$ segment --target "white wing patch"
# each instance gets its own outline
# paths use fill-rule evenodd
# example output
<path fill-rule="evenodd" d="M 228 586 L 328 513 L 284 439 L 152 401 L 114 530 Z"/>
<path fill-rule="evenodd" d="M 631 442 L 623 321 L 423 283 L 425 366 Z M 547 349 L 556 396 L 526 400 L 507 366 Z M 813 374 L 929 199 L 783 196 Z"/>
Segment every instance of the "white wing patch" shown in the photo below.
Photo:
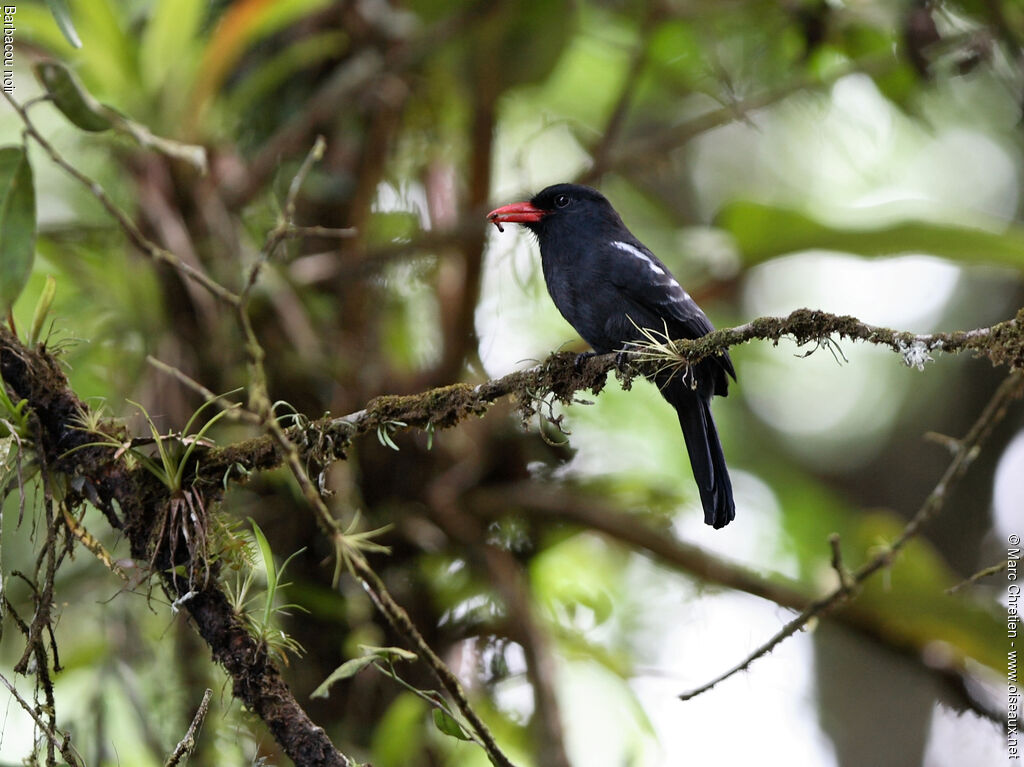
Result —
<path fill-rule="evenodd" d="M 645 262 L 649 269 L 657 275 L 667 276 L 665 270 L 658 265 L 645 253 L 631 244 L 620 241 L 612 241 L 612 246 L 628 254 Z M 669 282 L 673 285 L 679 287 L 678 283 L 673 277 L 669 276 Z M 689 294 L 683 289 L 683 295 L 688 299 L 690 298 Z"/>
<path fill-rule="evenodd" d="M 650 269 L 655 273 L 661 275 L 665 275 L 665 271 L 651 260 L 646 254 L 634 246 L 624 242 L 618 241 L 613 241 L 612 246 L 645 262 Z"/>

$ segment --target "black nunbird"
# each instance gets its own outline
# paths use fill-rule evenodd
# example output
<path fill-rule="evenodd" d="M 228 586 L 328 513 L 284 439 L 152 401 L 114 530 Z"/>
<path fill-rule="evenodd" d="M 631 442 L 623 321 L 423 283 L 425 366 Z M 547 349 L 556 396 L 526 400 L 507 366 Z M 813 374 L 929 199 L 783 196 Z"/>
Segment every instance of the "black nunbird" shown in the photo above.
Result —
<path fill-rule="evenodd" d="M 598 354 L 627 349 L 630 343 L 644 340 L 640 328 L 677 338 L 700 338 L 714 329 L 710 321 L 664 265 L 629 231 L 606 198 L 591 187 L 560 183 L 545 189 L 528 201 L 506 205 L 487 214 L 491 223 L 513 222 L 526 226 L 539 240 L 543 271 L 550 295 L 559 311 Z M 653 377 L 666 400 L 676 409 L 705 513 L 705 522 L 719 529 L 736 517 L 731 482 L 709 404 L 713 395 L 727 396 L 728 376 L 736 377 L 730 358 L 725 354 L 704 360 L 683 372 L 662 372 Z"/>

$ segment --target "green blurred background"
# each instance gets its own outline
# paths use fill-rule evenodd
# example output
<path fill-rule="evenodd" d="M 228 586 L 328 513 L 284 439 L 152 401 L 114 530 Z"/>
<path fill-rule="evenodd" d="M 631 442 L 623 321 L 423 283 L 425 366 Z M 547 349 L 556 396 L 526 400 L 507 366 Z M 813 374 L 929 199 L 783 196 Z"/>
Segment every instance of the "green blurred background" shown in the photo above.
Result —
<path fill-rule="evenodd" d="M 311 417 L 357 411 L 374 396 L 500 376 L 560 349 L 585 350 L 547 298 L 534 241 L 521 231 L 486 227 L 485 211 L 565 179 L 600 186 L 634 232 L 664 260 L 719 327 L 809 306 L 912 332 L 978 328 L 1013 316 L 1023 302 L 1024 6 L 1014 0 L 939 2 L 675 0 L 585 2 L 70 0 L 70 15 L 84 45 L 71 49 L 44 3 L 17 3 L 16 99 L 39 94 L 29 66 L 50 56 L 68 64 L 91 93 L 162 136 L 207 147 L 210 174 L 108 134 L 83 134 L 46 103 L 32 107 L 33 119 L 75 166 L 99 181 L 152 239 L 234 287 L 263 244 L 298 165 L 320 133 L 328 148 L 298 197 L 298 223 L 359 229 L 353 241 L 296 241 L 264 271 L 253 302 L 253 323 L 268 353 L 271 395 Z M 798 635 L 740 675 L 688 703 L 675 698 L 738 661 L 790 618 L 790 611 L 663 560 L 579 521 L 581 509 L 622 516 L 813 597 L 834 584 L 827 536 L 839 532 L 848 565 L 861 563 L 894 538 L 936 483 L 950 456 L 923 434 L 963 435 L 1005 373 L 980 360 L 939 356 L 919 372 L 888 351 L 847 344 L 810 355 L 788 342 L 734 348 L 739 383 L 714 408 L 736 488 L 737 520 L 721 532 L 705 527 L 675 417 L 650 384 L 609 389 L 570 408 L 555 408 L 568 437 L 545 422 L 522 425 L 508 402 L 447 432 L 394 434 L 397 451 L 367 436 L 329 474 L 332 510 L 346 520 L 359 510 L 371 526 L 395 525 L 372 563 L 433 645 L 459 675 L 504 748 L 520 764 L 581 766 L 718 764 L 994 766 L 1006 758 L 1000 716 L 1005 703 L 1004 575 L 947 596 L 946 588 L 1006 556 L 1005 541 L 1024 521 L 1024 440 L 1020 407 L 1014 408 L 941 513 L 891 570 L 874 578 L 854 606 Z M 144 362 L 149 353 L 220 392 L 245 384 L 245 355 L 233 321 L 207 293 L 135 253 L 98 203 L 33 148 L 40 230 L 34 274 L 14 313 L 24 328 L 48 274 L 57 278 L 54 336 L 74 389 L 143 434 L 134 399 L 164 428 L 181 428 L 200 401 Z M 266 730 L 230 696 L 230 684 L 181 614 L 131 592 L 83 550 L 60 572 L 58 714 L 91 765 L 159 765 L 180 737 L 206 685 L 216 694 L 193 764 L 286 764 Z M 281 560 L 296 551 L 285 601 L 303 606 L 282 625 L 305 649 L 284 670 L 292 689 L 341 750 L 378 767 L 487 764 L 482 751 L 436 732 L 424 703 L 372 670 L 336 686 L 326 701 L 306 696 L 361 645 L 400 644 L 353 582 L 332 590 L 330 550 L 286 475 L 273 472 L 229 492 L 223 514 L 257 519 Z M 3 571 L 30 567 L 32 523 L 14 529 L 17 493 L 4 506 Z M 15 764 L 32 750 L 31 723 L 7 703 L 0 758 Z M 93 513 L 84 524 L 118 556 L 128 547 Z M 22 650 L 17 631 L 6 631 L 0 648 L 7 670 Z M 21 141 L 17 115 L 0 109 L 3 143 Z M 226 425 L 213 434 L 222 445 L 250 434 Z M 8 598 L 29 606 L 29 594 L 9 579 Z M 408 667 L 412 684 L 434 685 L 424 668 Z"/>

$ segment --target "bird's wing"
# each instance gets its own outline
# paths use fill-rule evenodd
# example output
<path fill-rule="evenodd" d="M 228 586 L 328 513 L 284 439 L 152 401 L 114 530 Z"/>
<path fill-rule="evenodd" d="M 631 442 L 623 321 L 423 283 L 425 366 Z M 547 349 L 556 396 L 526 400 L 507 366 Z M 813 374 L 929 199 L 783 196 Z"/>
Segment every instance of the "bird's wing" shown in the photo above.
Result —
<path fill-rule="evenodd" d="M 713 326 L 696 303 L 681 286 L 664 264 L 642 245 L 623 241 L 615 241 L 609 244 L 613 254 L 608 271 L 608 276 L 625 297 L 666 323 L 669 330 L 680 333 L 681 337 L 698 338 L 713 330 Z"/>
<path fill-rule="evenodd" d="M 622 240 L 610 242 L 611 255 L 607 276 L 627 300 L 640 308 L 646 316 L 642 319 L 633 316 L 632 321 L 643 325 L 655 320 L 653 331 L 667 332 L 671 337 L 697 339 L 715 329 L 699 306 L 682 287 L 664 264 L 639 242 Z M 724 369 L 735 379 L 735 373 L 729 356 L 725 354 L 716 358 Z"/>

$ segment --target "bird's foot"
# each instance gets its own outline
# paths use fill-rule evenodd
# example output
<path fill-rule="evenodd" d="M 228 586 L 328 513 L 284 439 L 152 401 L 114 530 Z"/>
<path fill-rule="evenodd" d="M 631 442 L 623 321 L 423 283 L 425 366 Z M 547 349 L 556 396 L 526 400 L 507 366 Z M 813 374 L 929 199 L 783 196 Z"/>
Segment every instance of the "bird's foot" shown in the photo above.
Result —
<path fill-rule="evenodd" d="M 625 350 L 621 350 L 616 353 L 614 360 L 615 369 L 620 373 L 627 373 L 630 363 L 630 352 Z M 578 354 L 574 361 L 574 368 L 577 373 L 581 373 L 586 362 L 590 359 L 597 356 L 604 356 L 597 352 L 591 351 Z"/>
<path fill-rule="evenodd" d="M 591 351 L 578 354 L 574 361 L 574 369 L 576 373 L 581 373 L 586 362 L 593 357 L 598 356 L 597 352 Z"/>
<path fill-rule="evenodd" d="M 620 373 L 626 373 L 630 363 L 630 352 L 625 350 L 621 350 L 616 353 L 614 361 L 616 370 Z"/>

